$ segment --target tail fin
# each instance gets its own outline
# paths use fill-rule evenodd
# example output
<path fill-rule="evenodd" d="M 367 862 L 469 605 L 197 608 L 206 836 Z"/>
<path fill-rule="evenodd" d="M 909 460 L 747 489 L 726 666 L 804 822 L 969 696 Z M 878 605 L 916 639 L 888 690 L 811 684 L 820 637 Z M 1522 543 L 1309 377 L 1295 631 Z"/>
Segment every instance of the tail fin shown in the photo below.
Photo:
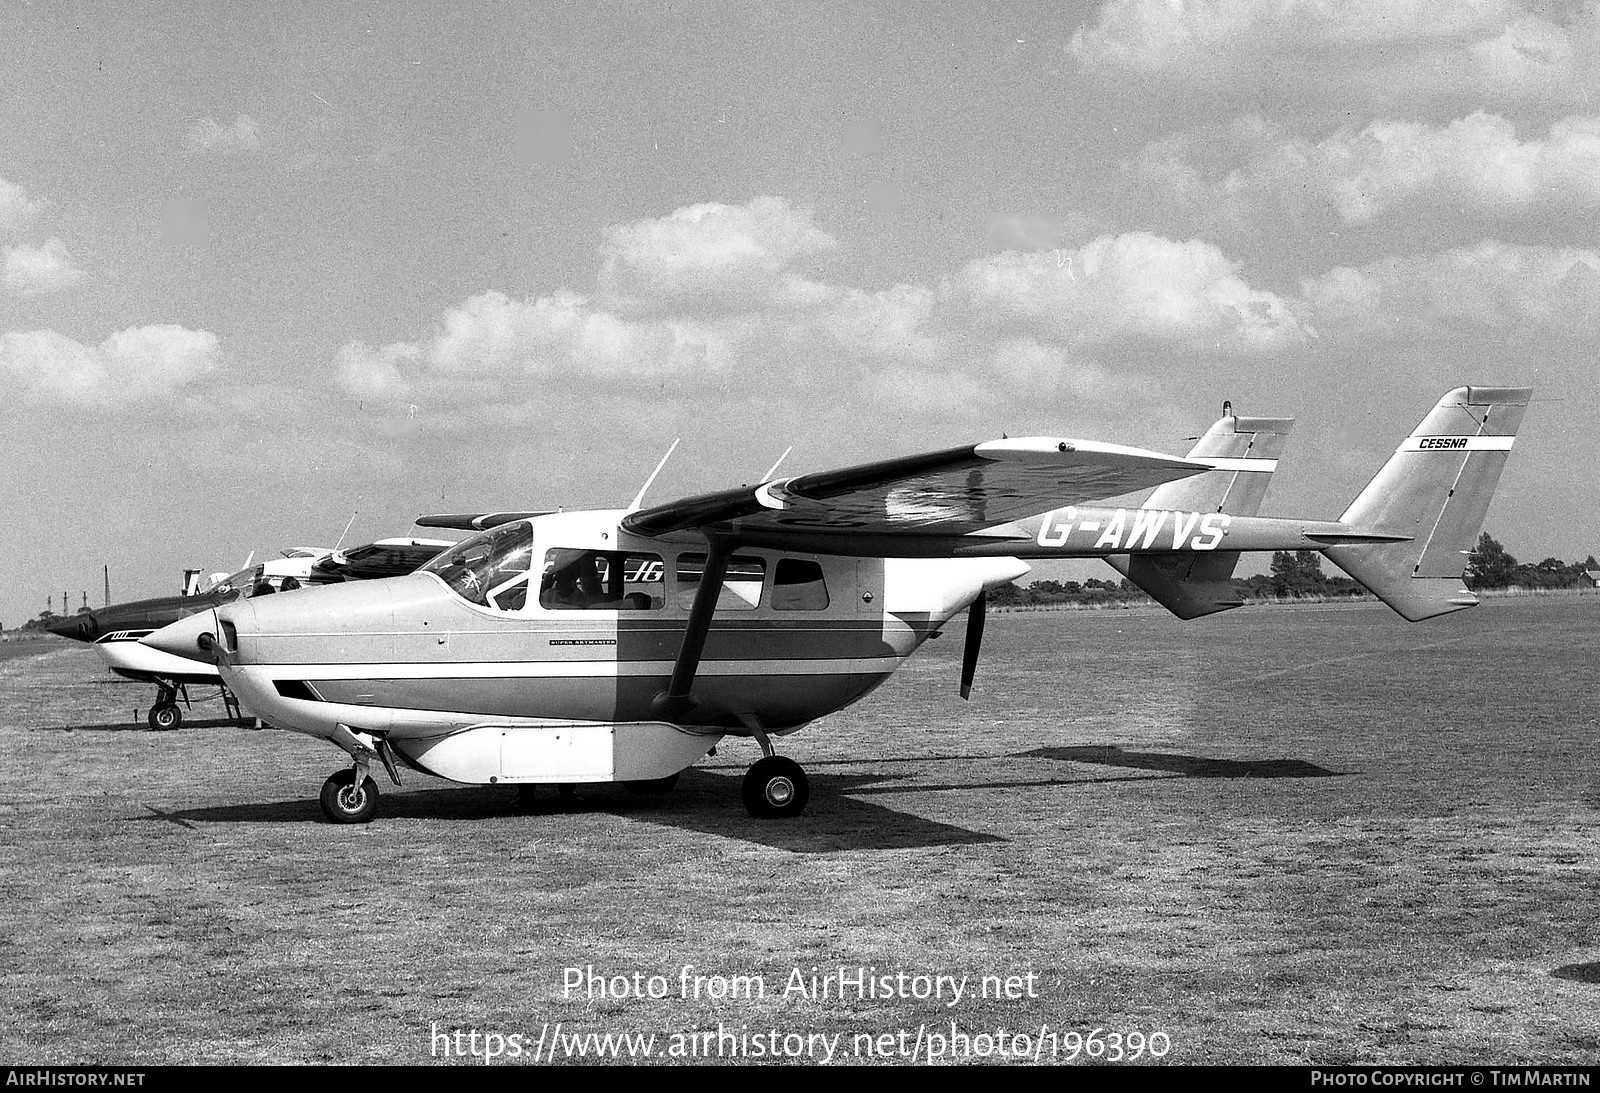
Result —
<path fill-rule="evenodd" d="M 1193 512 L 1225 512 L 1231 515 L 1255 515 L 1260 509 L 1270 478 L 1293 424 L 1293 418 L 1241 418 L 1228 413 L 1215 423 L 1187 454 L 1190 460 L 1213 463 L 1215 470 L 1159 486 L 1142 507 Z M 1230 581 L 1240 554 L 1236 550 L 1172 555 L 1119 555 L 1107 561 L 1179 618 L 1190 619 L 1243 605 Z"/>
<path fill-rule="evenodd" d="M 1341 568 L 1411 622 L 1477 605 L 1478 599 L 1461 581 L 1465 567 L 1532 393 L 1528 388 L 1463 387 L 1447 392 L 1340 518 L 1358 532 L 1405 537 L 1401 541 L 1328 546 L 1323 552 Z"/>

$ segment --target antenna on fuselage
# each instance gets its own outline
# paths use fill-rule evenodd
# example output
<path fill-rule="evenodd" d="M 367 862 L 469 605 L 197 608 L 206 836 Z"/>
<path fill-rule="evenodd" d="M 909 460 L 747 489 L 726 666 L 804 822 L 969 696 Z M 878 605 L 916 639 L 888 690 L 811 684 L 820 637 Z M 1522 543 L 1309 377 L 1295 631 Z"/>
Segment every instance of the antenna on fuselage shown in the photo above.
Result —
<path fill-rule="evenodd" d="M 793 449 L 792 445 L 785 450 L 785 451 L 759 481 L 764 483 L 772 480 L 778 468 L 786 459 Z"/>
<path fill-rule="evenodd" d="M 638 511 L 642 506 L 643 498 L 680 442 L 681 437 L 675 439 L 656 467 L 642 487 L 627 510 L 629 513 Z"/>
<path fill-rule="evenodd" d="M 359 514 L 359 510 L 355 510 L 340 536 L 333 551 L 337 552 L 341 547 L 344 539 Z"/>

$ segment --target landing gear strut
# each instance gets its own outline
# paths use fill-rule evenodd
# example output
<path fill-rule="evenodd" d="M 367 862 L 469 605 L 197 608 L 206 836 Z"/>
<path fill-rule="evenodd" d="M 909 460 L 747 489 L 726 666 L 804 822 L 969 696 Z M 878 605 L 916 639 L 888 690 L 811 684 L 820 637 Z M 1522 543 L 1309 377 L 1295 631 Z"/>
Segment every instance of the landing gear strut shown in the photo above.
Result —
<path fill-rule="evenodd" d="M 158 695 L 147 716 L 149 727 L 155 731 L 165 731 L 177 729 L 182 725 L 183 713 L 176 701 L 181 693 L 187 702 L 187 696 L 178 685 L 158 681 Z"/>
<path fill-rule="evenodd" d="M 184 719 L 183 706 L 192 708 L 186 683 L 170 682 L 157 679 L 158 693 L 147 715 L 147 723 L 153 731 L 170 731 L 180 728 Z M 228 718 L 238 720 L 242 715 L 238 700 L 224 684 L 219 683 L 219 692 L 224 704 L 225 713 Z M 180 698 L 184 706 L 179 705 Z"/>
<path fill-rule="evenodd" d="M 335 727 L 331 740 L 350 754 L 354 762 L 352 767 L 336 771 L 323 785 L 319 800 L 325 817 L 332 823 L 347 824 L 370 822 L 376 815 L 379 797 L 376 784 L 368 773 L 372 760 L 377 759 L 397 787 L 401 784 L 392 747 L 384 736 L 356 730 L 340 722 Z"/>
<path fill-rule="evenodd" d="M 769 736 L 757 718 L 751 714 L 741 718 L 763 751 L 763 757 L 755 762 L 747 772 L 742 785 L 742 795 L 746 807 L 752 816 L 759 818 L 785 818 L 799 815 L 804 809 L 809 797 L 809 781 L 801 766 L 793 760 L 776 755 Z"/>

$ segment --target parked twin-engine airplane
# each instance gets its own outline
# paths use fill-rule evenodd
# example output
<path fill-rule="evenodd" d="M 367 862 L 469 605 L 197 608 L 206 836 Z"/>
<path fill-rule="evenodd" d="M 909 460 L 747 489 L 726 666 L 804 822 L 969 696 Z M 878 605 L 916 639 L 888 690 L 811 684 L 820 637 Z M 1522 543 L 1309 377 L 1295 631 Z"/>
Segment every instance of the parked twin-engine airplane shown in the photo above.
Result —
<path fill-rule="evenodd" d="M 324 784 L 321 807 L 332 822 L 370 821 L 377 807 L 374 760 L 398 783 L 400 763 L 462 783 L 519 785 L 621 781 L 636 789 L 664 789 L 726 735 L 754 737 L 764 753 L 743 779 L 744 803 L 757 816 L 798 815 L 809 797 L 805 772 L 773 749 L 772 740 L 856 701 L 884 681 L 917 647 L 963 610 L 969 611 L 961 690 L 969 692 L 981 640 L 985 593 L 1026 573 L 1024 558 L 1104 557 L 1180 617 L 1191 618 L 1241 605 L 1227 584 L 1241 551 L 1320 551 L 1410 621 L 1475 605 L 1461 575 L 1531 393 L 1527 389 L 1465 387 L 1447 392 L 1337 521 L 1255 516 L 1291 421 L 1224 416 L 1184 458 L 1109 444 L 1058 438 L 1005 439 L 921 455 L 625 510 L 446 518 L 485 529 L 409 576 L 227 604 L 176 623 L 144 640 L 159 650 L 214 662 L 247 708 L 268 724 L 328 739 L 354 758 Z M 1158 486 L 1141 508 L 1092 503 Z"/>
<path fill-rule="evenodd" d="M 247 566 L 235 574 L 218 574 L 207 586 L 198 588 L 189 583 L 183 595 L 130 601 L 82 611 L 49 626 L 51 633 L 92 644 L 114 673 L 129 679 L 156 683 L 157 696 L 146 717 L 151 729 L 168 730 L 180 727 L 183 715 L 177 700 L 192 686 L 224 686 L 214 663 L 179 657 L 142 643 L 141 639 L 175 621 L 245 597 L 350 580 L 366 580 L 409 573 L 455 543 L 449 540 L 390 538 L 347 550 L 299 547 L 284 551 L 282 557 Z"/>

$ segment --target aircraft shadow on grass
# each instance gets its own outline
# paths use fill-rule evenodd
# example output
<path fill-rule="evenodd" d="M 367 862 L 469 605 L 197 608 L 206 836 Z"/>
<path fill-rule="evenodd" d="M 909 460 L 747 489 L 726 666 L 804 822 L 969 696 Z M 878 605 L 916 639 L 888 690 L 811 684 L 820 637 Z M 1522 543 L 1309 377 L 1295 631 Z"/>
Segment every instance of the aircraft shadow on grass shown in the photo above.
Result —
<path fill-rule="evenodd" d="M 1009 755 L 931 756 L 871 760 L 875 763 L 913 763 L 923 767 L 936 762 L 1032 758 L 1128 768 L 1149 773 L 1083 777 L 1070 775 L 1041 779 L 930 784 L 899 774 L 813 773 L 809 806 L 802 817 L 785 821 L 754 820 L 739 810 L 739 767 L 687 770 L 671 794 L 637 797 L 614 785 L 583 786 L 571 797 L 561 797 L 553 787 L 541 787 L 530 804 L 522 806 L 509 787 L 385 790 L 384 809 L 390 819 L 480 820 L 521 815 L 537 818 L 589 813 L 617 815 L 800 853 L 852 850 L 889 850 L 1005 842 L 1005 838 L 929 819 L 856 798 L 863 796 L 962 790 L 1051 788 L 1174 777 L 1241 778 L 1331 777 L 1339 774 L 1301 760 L 1244 761 L 1129 751 L 1114 746 L 1046 747 Z M 168 822 L 192 829 L 195 823 L 322 823 L 316 802 L 300 799 L 169 811 L 145 806 L 149 814 L 134 819 Z M 811 767 L 861 766 L 861 759 L 812 762 Z"/>
<path fill-rule="evenodd" d="M 560 797 L 553 787 L 541 787 L 532 804 L 523 807 L 508 786 L 384 791 L 385 822 L 408 819 L 477 821 L 518 815 L 534 818 L 597 813 L 622 816 L 801 853 L 829 852 L 842 849 L 883 850 L 1005 842 L 1001 837 L 934 821 L 849 797 L 863 784 L 884 781 L 883 776 L 817 775 L 812 777 L 810 803 L 803 817 L 779 821 L 753 819 L 740 806 L 741 774 L 686 770 L 672 793 L 656 796 L 633 796 L 617 785 L 580 786 L 572 797 Z M 188 829 L 199 823 L 324 823 L 317 801 L 300 799 L 165 811 L 146 804 L 147 814 L 128 819 L 172 823 Z"/>
<path fill-rule="evenodd" d="M 1153 752 L 1132 752 L 1115 745 L 1044 747 L 1014 754 L 1014 758 L 1035 758 L 1154 771 L 1196 778 L 1287 778 L 1344 777 L 1346 772 L 1333 771 L 1303 760 L 1290 759 L 1236 760 Z"/>
<path fill-rule="evenodd" d="M 92 723 L 42 727 L 39 731 L 78 732 L 154 732 L 141 717 L 138 721 L 99 723 Z M 180 728 L 166 731 L 176 733 L 192 729 L 235 728 L 254 729 L 254 718 L 213 718 L 185 720 Z"/>

